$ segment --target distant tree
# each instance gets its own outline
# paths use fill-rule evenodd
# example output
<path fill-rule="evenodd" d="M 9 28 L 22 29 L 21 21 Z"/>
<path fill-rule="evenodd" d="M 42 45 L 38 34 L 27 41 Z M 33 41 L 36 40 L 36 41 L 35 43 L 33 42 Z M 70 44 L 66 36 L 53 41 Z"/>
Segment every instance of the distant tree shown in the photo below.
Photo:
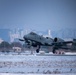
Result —
<path fill-rule="evenodd" d="M 21 47 L 22 49 L 22 44 L 19 42 L 12 42 L 11 45 L 11 47 Z"/>
<path fill-rule="evenodd" d="M 4 41 L 0 44 L 0 48 L 11 48 L 11 46 L 8 42 Z"/>
<path fill-rule="evenodd" d="M 25 42 L 23 45 L 24 48 L 27 48 L 28 46 Z"/>
<path fill-rule="evenodd" d="M 4 41 L 0 44 L 0 51 L 5 52 L 9 52 L 11 48 L 11 46 L 8 42 Z"/>

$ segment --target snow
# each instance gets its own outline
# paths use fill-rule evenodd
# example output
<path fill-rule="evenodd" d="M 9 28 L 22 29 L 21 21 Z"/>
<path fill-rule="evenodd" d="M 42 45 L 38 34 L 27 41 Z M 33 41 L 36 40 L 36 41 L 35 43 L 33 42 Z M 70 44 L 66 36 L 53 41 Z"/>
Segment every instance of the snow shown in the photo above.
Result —
<path fill-rule="evenodd" d="M 23 54 L 20 55 L 16 54 L 1 54 L 0 57 L 0 73 L 12 73 L 27 74 L 31 74 L 29 73 L 34 74 L 56 74 L 54 73 L 61 74 L 65 74 L 63 73 L 69 74 L 70 73 L 71 74 L 76 73 L 76 55 L 58 55 L 50 54 L 52 55 L 47 54 L 43 55 L 37 54 L 32 55 L 28 54 L 29 55 L 25 54 L 27 55 Z"/>
<path fill-rule="evenodd" d="M 20 74 L 8 73 L 0 73 L 0 75 L 45 75 L 43 74 Z M 66 74 L 45 74 L 48 75 L 68 75 Z M 67 74 L 70 75 L 76 75 L 76 74 Z"/>
<path fill-rule="evenodd" d="M 76 52 L 71 53 L 73 52 L 67 52 L 64 54 L 69 55 L 76 55 Z"/>

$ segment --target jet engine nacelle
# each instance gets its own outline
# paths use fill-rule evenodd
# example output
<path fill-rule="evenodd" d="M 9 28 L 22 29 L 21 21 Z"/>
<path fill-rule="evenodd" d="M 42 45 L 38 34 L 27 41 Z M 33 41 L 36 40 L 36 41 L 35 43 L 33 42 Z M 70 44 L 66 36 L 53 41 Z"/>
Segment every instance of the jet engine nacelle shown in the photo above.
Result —
<path fill-rule="evenodd" d="M 58 53 L 61 54 L 61 52 L 59 51 L 56 52 L 56 49 L 59 49 L 62 45 L 63 47 L 63 44 L 64 40 L 56 37 L 55 39 L 54 37 L 54 44 L 53 51 L 51 52 L 58 54 Z"/>
<path fill-rule="evenodd" d="M 55 39 L 54 37 L 54 42 L 64 42 L 64 40 L 56 37 Z"/>

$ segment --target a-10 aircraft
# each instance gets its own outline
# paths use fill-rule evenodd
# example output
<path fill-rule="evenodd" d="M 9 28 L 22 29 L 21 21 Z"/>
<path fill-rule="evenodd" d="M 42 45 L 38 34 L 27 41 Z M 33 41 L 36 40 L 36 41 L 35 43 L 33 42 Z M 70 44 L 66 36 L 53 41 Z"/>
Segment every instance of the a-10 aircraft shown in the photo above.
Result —
<path fill-rule="evenodd" d="M 25 41 L 25 43 L 28 43 L 26 44 L 34 47 L 37 47 L 36 52 L 39 53 L 41 45 L 42 46 L 52 46 L 53 48 L 52 52 L 55 53 L 56 51 L 56 49 L 68 49 L 66 45 L 69 43 L 73 43 L 73 41 L 64 41 L 63 39 L 57 38 L 51 39 L 53 38 L 46 37 L 46 38 L 37 34 L 33 32 L 28 33 L 30 34 L 24 35 L 23 39 L 18 39 L 21 41 Z"/>

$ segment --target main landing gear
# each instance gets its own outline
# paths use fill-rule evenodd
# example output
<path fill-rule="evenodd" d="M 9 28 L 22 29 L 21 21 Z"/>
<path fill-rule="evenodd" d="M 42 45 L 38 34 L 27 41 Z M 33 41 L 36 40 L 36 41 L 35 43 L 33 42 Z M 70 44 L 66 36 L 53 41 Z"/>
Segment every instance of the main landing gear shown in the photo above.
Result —
<path fill-rule="evenodd" d="M 57 49 L 56 51 L 56 48 L 53 48 L 53 52 L 52 50 L 53 54 L 65 54 L 65 51 L 61 49 Z"/>
<path fill-rule="evenodd" d="M 40 49 L 40 46 L 37 46 L 36 53 L 39 53 Z"/>

